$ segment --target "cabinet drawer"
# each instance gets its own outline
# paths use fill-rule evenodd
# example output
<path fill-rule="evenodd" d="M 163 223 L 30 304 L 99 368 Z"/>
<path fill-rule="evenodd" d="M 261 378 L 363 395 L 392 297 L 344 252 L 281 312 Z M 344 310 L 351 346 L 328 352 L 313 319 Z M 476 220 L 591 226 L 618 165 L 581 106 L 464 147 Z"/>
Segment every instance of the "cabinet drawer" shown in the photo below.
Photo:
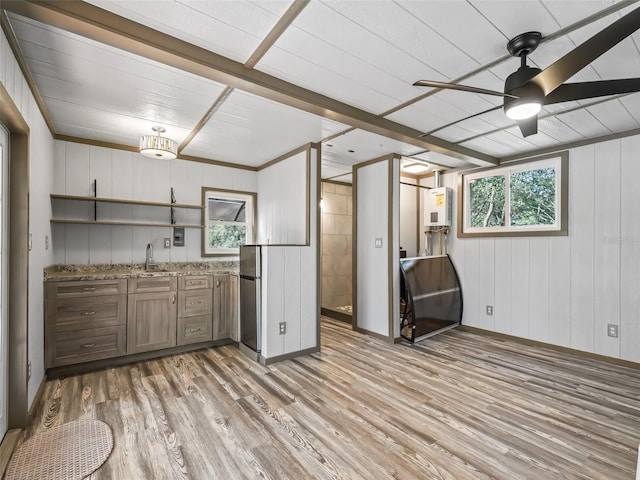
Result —
<path fill-rule="evenodd" d="M 127 295 L 111 295 L 83 298 L 66 298 L 47 300 L 47 332 L 57 332 L 101 327 L 122 325 L 126 324 Z"/>
<path fill-rule="evenodd" d="M 114 327 L 106 327 L 54 334 L 47 337 L 47 368 L 54 367 L 120 356 L 126 354 L 126 325 Z"/>
<path fill-rule="evenodd" d="M 208 289 L 201 289 L 197 290 L 178 291 L 178 317 L 187 317 L 211 314 L 212 312 L 212 290 Z"/>
<path fill-rule="evenodd" d="M 212 319 L 211 315 L 205 315 L 203 316 L 198 316 L 178 319 L 177 330 L 177 345 L 183 345 L 200 342 L 211 341 L 212 339 Z"/>
<path fill-rule="evenodd" d="M 54 282 L 47 283 L 47 298 L 51 299 L 58 298 L 66 298 L 83 297 L 99 295 L 110 295 L 125 294 L 127 291 L 127 279 L 115 279 L 111 280 L 97 280 Z"/>
<path fill-rule="evenodd" d="M 164 292 L 175 291 L 177 288 L 177 278 L 166 276 L 167 277 L 135 278 L 129 279 L 129 284 L 128 289 L 129 293 L 147 293 Z"/>
<path fill-rule="evenodd" d="M 188 290 L 210 288 L 212 287 L 212 275 L 202 275 L 200 276 L 184 276 L 178 277 L 178 290 Z"/>

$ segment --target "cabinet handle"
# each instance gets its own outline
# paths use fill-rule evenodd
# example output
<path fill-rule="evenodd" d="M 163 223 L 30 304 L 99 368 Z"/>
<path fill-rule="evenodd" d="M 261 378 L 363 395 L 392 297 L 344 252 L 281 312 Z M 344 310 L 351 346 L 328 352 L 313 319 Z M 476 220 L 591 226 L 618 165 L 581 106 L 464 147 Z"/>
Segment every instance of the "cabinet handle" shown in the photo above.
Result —
<path fill-rule="evenodd" d="M 172 300 L 172 304 L 175 304 L 176 298 L 176 294 L 173 294 Z"/>
<path fill-rule="evenodd" d="M 80 347 L 86 349 L 90 348 L 94 348 L 96 346 L 95 343 L 88 343 L 83 345 Z"/>
<path fill-rule="evenodd" d="M 83 291 L 88 292 L 93 292 L 97 289 L 94 287 L 85 287 L 81 290 Z"/>
<path fill-rule="evenodd" d="M 94 315 L 97 313 L 94 311 L 83 311 L 81 315 L 87 316 Z"/>
<path fill-rule="evenodd" d="M 203 329 L 200 327 L 198 328 L 190 328 L 188 331 L 191 333 L 193 333 L 201 331 Z"/>
<path fill-rule="evenodd" d="M 216 280 L 216 287 L 219 287 L 220 285 L 220 280 Z"/>

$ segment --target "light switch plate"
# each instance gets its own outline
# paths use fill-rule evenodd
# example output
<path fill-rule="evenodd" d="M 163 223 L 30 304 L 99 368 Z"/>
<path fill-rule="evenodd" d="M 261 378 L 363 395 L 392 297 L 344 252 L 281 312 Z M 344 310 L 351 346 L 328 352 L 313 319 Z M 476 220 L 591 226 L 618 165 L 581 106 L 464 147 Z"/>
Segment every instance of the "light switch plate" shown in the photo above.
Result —
<path fill-rule="evenodd" d="M 382 248 L 383 246 L 383 239 L 380 237 L 376 237 L 375 240 L 375 248 Z"/>

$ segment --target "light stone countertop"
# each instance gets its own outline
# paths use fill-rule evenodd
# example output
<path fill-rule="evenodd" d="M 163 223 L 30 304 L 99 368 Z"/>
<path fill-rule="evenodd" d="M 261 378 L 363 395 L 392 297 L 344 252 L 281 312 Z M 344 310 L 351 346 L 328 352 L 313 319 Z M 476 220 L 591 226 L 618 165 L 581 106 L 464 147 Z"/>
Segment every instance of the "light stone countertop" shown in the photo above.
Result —
<path fill-rule="evenodd" d="M 91 280 L 106 280 L 120 278 L 137 278 L 146 277 L 179 276 L 226 274 L 238 274 L 239 266 L 238 262 L 228 261 L 224 262 L 200 262 L 178 263 L 161 263 L 146 271 L 143 264 L 106 264 L 84 265 L 54 265 L 44 269 L 44 282 Z"/>

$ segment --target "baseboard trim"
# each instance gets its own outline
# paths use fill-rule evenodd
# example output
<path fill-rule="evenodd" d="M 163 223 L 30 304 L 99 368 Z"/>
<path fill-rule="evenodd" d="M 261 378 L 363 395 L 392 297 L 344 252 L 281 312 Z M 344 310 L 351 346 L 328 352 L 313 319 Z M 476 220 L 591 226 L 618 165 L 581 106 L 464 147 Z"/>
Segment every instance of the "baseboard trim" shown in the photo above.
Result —
<path fill-rule="evenodd" d="M 0 479 L 3 478 L 13 453 L 21 439 L 23 433 L 23 429 L 14 429 L 8 431 L 0 444 Z"/>
<path fill-rule="evenodd" d="M 28 420 L 30 425 L 35 417 L 37 407 L 41 404 L 41 401 L 44 394 L 45 388 L 46 383 L 48 379 L 46 372 L 42 379 L 37 391 L 31 404 L 29 408 L 28 415 Z"/>
<path fill-rule="evenodd" d="M 320 351 L 320 346 L 310 348 L 277 356 L 273 357 L 266 358 L 260 355 L 259 362 L 264 365 L 269 365 L 278 362 L 295 358 L 296 357 L 316 353 Z"/>
<path fill-rule="evenodd" d="M 321 307 L 321 315 L 340 321 L 345 322 L 351 324 L 352 322 L 352 315 L 342 312 L 337 311 L 329 308 Z"/>
<path fill-rule="evenodd" d="M 491 336 L 502 339 L 518 342 L 526 345 L 545 348 L 586 358 L 597 360 L 616 365 L 640 370 L 640 363 L 616 358 L 594 353 L 561 346 L 539 341 L 524 338 L 516 336 L 479 328 L 466 325 L 460 325 L 457 327 L 461 330 L 483 335 Z"/>
<path fill-rule="evenodd" d="M 353 326 L 353 330 L 359 333 L 374 337 L 375 338 L 383 341 L 387 343 L 395 343 L 395 338 L 389 336 L 383 335 L 379 333 L 370 331 L 359 327 Z"/>

